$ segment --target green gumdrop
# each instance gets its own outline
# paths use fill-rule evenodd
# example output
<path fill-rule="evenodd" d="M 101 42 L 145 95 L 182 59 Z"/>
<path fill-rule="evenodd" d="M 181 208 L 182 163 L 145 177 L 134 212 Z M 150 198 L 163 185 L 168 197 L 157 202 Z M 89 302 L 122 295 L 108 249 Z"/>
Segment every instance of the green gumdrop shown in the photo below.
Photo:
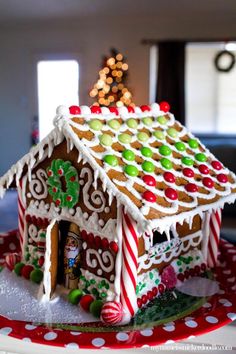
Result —
<path fill-rule="evenodd" d="M 188 143 L 190 147 L 190 148 L 194 149 L 198 148 L 199 145 L 197 140 L 195 139 L 190 139 L 188 142 Z"/>
<path fill-rule="evenodd" d="M 199 153 L 195 155 L 196 160 L 200 162 L 206 162 L 207 158 L 205 154 L 201 153 Z"/>
<path fill-rule="evenodd" d="M 99 131 L 102 129 L 103 125 L 103 124 L 100 120 L 96 119 L 94 119 L 89 122 L 89 127 L 94 130 Z"/>
<path fill-rule="evenodd" d="M 124 172 L 128 175 L 132 177 L 134 177 L 138 176 L 139 172 L 136 166 L 130 165 L 126 165 L 124 168 Z"/>
<path fill-rule="evenodd" d="M 163 168 L 167 169 L 168 170 L 172 169 L 172 163 L 169 159 L 165 158 L 162 158 L 160 161 L 161 164 Z"/>
<path fill-rule="evenodd" d="M 167 120 L 165 116 L 159 116 L 157 119 L 157 120 L 160 124 L 165 125 L 167 122 Z"/>
<path fill-rule="evenodd" d="M 112 137 L 108 134 L 102 134 L 99 138 L 101 144 L 105 146 L 111 146 L 113 142 L 112 141 Z"/>
<path fill-rule="evenodd" d="M 151 126 L 153 122 L 152 118 L 150 117 L 146 117 L 142 119 L 143 124 L 149 126 Z"/>
<path fill-rule="evenodd" d="M 142 169 L 146 172 L 154 172 L 155 168 L 154 164 L 152 162 L 148 161 L 144 161 L 142 164 Z"/>
<path fill-rule="evenodd" d="M 21 272 L 22 268 L 26 265 L 24 263 L 20 262 L 19 262 L 15 264 L 14 268 L 14 272 L 19 276 L 21 275 Z"/>
<path fill-rule="evenodd" d="M 178 136 L 178 131 L 174 128 L 169 128 L 167 131 L 167 133 L 170 137 L 175 138 Z"/>
<path fill-rule="evenodd" d="M 147 133 L 143 132 L 139 132 L 137 135 L 138 140 L 143 141 L 141 142 L 145 142 L 149 139 L 149 135 Z"/>
<path fill-rule="evenodd" d="M 151 158 L 153 154 L 153 152 L 150 148 L 146 147 L 142 147 L 141 149 L 141 153 L 143 156 Z"/>
<path fill-rule="evenodd" d="M 190 157 L 185 156 L 181 158 L 183 159 L 181 160 L 184 165 L 191 166 L 195 163 L 194 162 Z"/>
<path fill-rule="evenodd" d="M 177 142 L 176 141 L 175 146 L 178 151 L 185 151 L 186 149 L 186 147 L 184 143 L 182 142 Z"/>
<path fill-rule="evenodd" d="M 119 130 L 121 125 L 117 119 L 113 119 L 108 122 L 109 127 L 110 127 L 115 130 Z"/>
<path fill-rule="evenodd" d="M 123 158 L 129 161 L 133 161 L 135 159 L 135 155 L 133 151 L 126 149 L 128 150 L 124 150 L 122 153 Z"/>
<path fill-rule="evenodd" d="M 123 133 L 119 135 L 118 138 L 119 141 L 124 144 L 129 144 L 131 142 L 132 136 L 126 133 Z"/>
<path fill-rule="evenodd" d="M 94 300 L 90 305 L 89 310 L 92 315 L 98 318 L 100 317 L 101 311 L 103 305 L 103 301 L 99 300 Z"/>
<path fill-rule="evenodd" d="M 39 283 L 38 284 L 42 281 L 43 277 L 43 272 L 39 269 L 34 269 L 30 274 L 30 280 L 35 283 Z"/>
<path fill-rule="evenodd" d="M 115 167 L 116 166 L 118 165 L 118 160 L 116 156 L 112 155 L 107 155 L 104 157 L 104 161 L 111 166 Z"/>
<path fill-rule="evenodd" d="M 164 156 L 166 156 L 171 155 L 171 150 L 168 146 L 164 145 L 163 145 L 159 147 L 159 153 Z"/>
<path fill-rule="evenodd" d="M 137 120 L 133 118 L 129 118 L 126 123 L 128 127 L 132 129 L 136 129 L 138 126 L 138 122 Z"/>
<path fill-rule="evenodd" d="M 69 292 L 68 297 L 68 301 L 72 304 L 77 305 L 79 303 L 80 299 L 83 295 L 83 294 L 82 290 L 78 289 L 73 289 Z"/>
<path fill-rule="evenodd" d="M 156 130 L 153 134 L 156 138 L 156 139 L 160 140 L 164 140 L 165 136 L 163 132 L 159 130 Z"/>

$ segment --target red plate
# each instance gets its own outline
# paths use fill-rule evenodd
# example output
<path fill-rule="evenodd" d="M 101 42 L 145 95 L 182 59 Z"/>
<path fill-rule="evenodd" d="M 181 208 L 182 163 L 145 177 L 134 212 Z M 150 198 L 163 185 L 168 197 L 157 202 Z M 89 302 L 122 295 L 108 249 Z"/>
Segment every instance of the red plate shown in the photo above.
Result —
<path fill-rule="evenodd" d="M 235 269 L 236 257 L 236 247 L 221 239 L 220 246 L 220 266 L 216 269 L 214 274 L 220 285 L 220 292 L 213 296 L 206 298 L 200 298 L 188 309 L 174 316 L 167 316 L 154 322 L 150 322 L 123 327 L 117 327 L 113 328 L 105 327 L 101 322 L 82 324 L 57 324 L 49 326 L 45 324 L 38 325 L 31 322 L 18 321 L 8 319 L 0 315 L 0 333 L 23 340 L 41 344 L 70 348 L 88 348 L 92 349 L 105 348 L 135 348 L 152 346 L 185 339 L 192 335 L 197 336 L 214 330 L 236 319 L 236 273 Z M 3 254 L 16 251 L 18 247 L 18 243 L 14 232 L 0 236 L 0 262 L 3 262 Z"/>

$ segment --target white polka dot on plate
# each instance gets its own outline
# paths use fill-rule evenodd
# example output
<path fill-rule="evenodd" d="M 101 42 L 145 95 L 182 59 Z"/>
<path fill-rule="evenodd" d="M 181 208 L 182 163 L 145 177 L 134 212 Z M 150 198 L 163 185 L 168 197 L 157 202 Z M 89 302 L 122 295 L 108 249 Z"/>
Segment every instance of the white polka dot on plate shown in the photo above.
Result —
<path fill-rule="evenodd" d="M 234 283 L 235 281 L 235 277 L 230 277 L 232 278 L 228 278 L 227 281 L 231 283 Z"/>
<path fill-rule="evenodd" d="M 236 320 L 236 313 L 227 313 L 227 317 L 233 321 Z"/>
<path fill-rule="evenodd" d="M 207 308 L 211 307 L 212 305 L 208 302 L 207 302 L 203 304 L 202 307 Z"/>
<path fill-rule="evenodd" d="M 167 344 L 171 344 L 176 343 L 172 340 L 168 340 L 164 343 Z"/>
<path fill-rule="evenodd" d="M 92 344 L 96 347 L 100 347 L 104 345 L 105 344 L 105 340 L 102 338 L 96 338 L 92 340 Z"/>
<path fill-rule="evenodd" d="M 55 340 L 57 337 L 57 333 L 53 332 L 49 332 L 45 334 L 44 337 L 45 340 Z"/>
<path fill-rule="evenodd" d="M 79 349 L 79 345 L 76 343 L 69 343 L 65 345 L 66 348 L 71 349 Z"/>
<path fill-rule="evenodd" d="M 236 255 L 236 249 L 230 249 L 229 248 L 228 253 L 233 254 L 235 253 Z"/>
<path fill-rule="evenodd" d="M 129 339 L 129 335 L 127 333 L 123 332 L 120 332 L 116 334 L 116 336 L 117 340 L 122 341 L 127 341 Z"/>
<path fill-rule="evenodd" d="M 12 251 L 16 250 L 16 245 L 14 243 L 10 243 L 9 245 L 9 249 Z"/>
<path fill-rule="evenodd" d="M 165 324 L 163 327 L 164 330 L 168 332 L 171 332 L 175 330 L 175 326 L 172 324 Z"/>
<path fill-rule="evenodd" d="M 154 335 L 153 334 L 153 330 L 151 329 L 143 329 L 145 330 L 141 330 L 140 333 L 142 336 L 146 336 L 146 337 Z"/>
<path fill-rule="evenodd" d="M 76 336 L 80 335 L 82 333 L 80 332 L 71 331 L 71 333 L 70 331 L 71 335 Z"/>
<path fill-rule="evenodd" d="M 185 324 L 187 327 L 194 328 L 198 326 L 198 323 L 196 321 L 192 320 L 188 320 L 184 322 L 186 323 Z"/>
<path fill-rule="evenodd" d="M 0 334 L 7 335 L 8 335 L 12 332 L 12 328 L 8 327 L 4 327 L 0 329 Z"/>
<path fill-rule="evenodd" d="M 150 346 L 151 345 L 145 344 L 140 348 L 149 348 Z"/>
<path fill-rule="evenodd" d="M 192 339 L 196 337 L 194 335 L 190 335 L 188 338 L 188 339 Z"/>
<path fill-rule="evenodd" d="M 224 307 L 228 307 L 232 306 L 232 304 L 229 300 L 222 298 L 224 299 L 219 299 L 219 301 L 222 305 L 223 304 Z"/>
<path fill-rule="evenodd" d="M 213 323 L 212 324 L 220 322 L 219 321 L 216 317 L 212 316 L 208 316 L 204 319 L 209 323 Z"/>
<path fill-rule="evenodd" d="M 27 337 L 26 337 L 22 339 L 23 341 L 27 342 L 31 342 L 31 339 Z"/>
<path fill-rule="evenodd" d="M 37 328 L 37 326 L 32 325 L 28 324 L 26 326 L 25 324 L 25 329 L 28 330 L 33 330 Z"/>
<path fill-rule="evenodd" d="M 231 274 L 231 270 L 224 270 L 223 273 L 224 274 L 228 275 Z"/>

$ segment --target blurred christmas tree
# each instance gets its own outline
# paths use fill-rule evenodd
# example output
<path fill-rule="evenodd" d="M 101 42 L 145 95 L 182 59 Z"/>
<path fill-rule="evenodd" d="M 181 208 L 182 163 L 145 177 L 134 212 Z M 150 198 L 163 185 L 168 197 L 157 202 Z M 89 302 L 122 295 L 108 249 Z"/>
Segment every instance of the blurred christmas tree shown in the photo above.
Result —
<path fill-rule="evenodd" d="M 127 60 L 115 49 L 111 49 L 111 56 L 103 58 L 102 68 L 99 72 L 99 78 L 89 93 L 90 97 L 96 99 L 94 105 L 105 106 L 115 106 L 119 107 L 124 106 L 134 105 L 132 102 L 132 95 L 126 86 L 126 84 L 128 73 L 128 65 L 125 61 Z"/>

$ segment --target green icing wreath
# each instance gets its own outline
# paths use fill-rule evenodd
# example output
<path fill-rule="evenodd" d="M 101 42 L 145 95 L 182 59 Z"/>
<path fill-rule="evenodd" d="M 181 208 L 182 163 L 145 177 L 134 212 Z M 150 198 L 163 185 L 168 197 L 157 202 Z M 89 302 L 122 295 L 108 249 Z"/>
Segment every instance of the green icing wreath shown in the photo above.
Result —
<path fill-rule="evenodd" d="M 48 191 L 51 196 L 52 196 L 53 200 L 57 206 L 62 207 L 73 208 L 77 204 L 79 197 L 79 191 L 80 187 L 78 179 L 78 174 L 76 168 L 72 166 L 70 161 L 64 161 L 61 159 L 57 159 L 52 161 L 51 166 L 47 168 L 47 172 L 48 178 L 47 182 L 49 186 Z M 65 192 L 63 189 L 62 177 L 64 177 L 66 186 L 65 187 Z"/>

